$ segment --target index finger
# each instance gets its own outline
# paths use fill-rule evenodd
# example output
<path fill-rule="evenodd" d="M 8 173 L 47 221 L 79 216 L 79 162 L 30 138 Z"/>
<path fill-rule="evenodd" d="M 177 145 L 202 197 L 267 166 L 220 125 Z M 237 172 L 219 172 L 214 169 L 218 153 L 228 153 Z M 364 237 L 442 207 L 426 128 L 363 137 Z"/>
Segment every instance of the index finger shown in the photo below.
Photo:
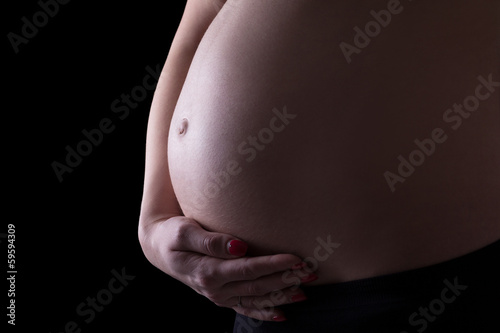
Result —
<path fill-rule="evenodd" d="M 301 265 L 303 259 L 291 254 L 278 254 L 274 255 L 252 257 L 248 257 L 226 260 L 221 261 L 216 273 L 221 275 L 221 280 L 232 281 L 254 280 L 260 277 L 293 269 L 293 268 Z"/>

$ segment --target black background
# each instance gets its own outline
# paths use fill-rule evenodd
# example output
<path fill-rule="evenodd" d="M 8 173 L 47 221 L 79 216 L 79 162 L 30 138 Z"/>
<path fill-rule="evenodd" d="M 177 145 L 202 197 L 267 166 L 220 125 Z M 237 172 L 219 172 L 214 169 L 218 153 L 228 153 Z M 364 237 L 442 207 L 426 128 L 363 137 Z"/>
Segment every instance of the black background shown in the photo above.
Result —
<path fill-rule="evenodd" d="M 143 181 L 146 126 L 153 92 L 122 120 L 111 109 L 111 103 L 142 83 L 147 67 L 163 66 L 186 1 L 72 1 L 59 7 L 58 12 L 25 44 L 21 44 L 16 54 L 7 36 L 10 31 L 21 36 L 22 16 L 32 21 L 33 15 L 41 9 L 36 0 L 5 3 L 3 11 L 4 33 L 3 45 L 4 63 L 3 145 L 5 187 L 4 226 L 0 232 L 6 234 L 8 222 L 16 225 L 16 325 L 14 331 L 64 332 L 66 323 L 74 321 L 83 332 L 118 332 L 134 330 L 141 332 L 231 332 L 234 315 L 232 310 L 219 308 L 192 290 L 153 267 L 143 255 L 137 237 L 137 228 Z M 95 129 L 103 118 L 109 118 L 115 127 L 71 173 L 65 173 L 61 183 L 50 165 L 55 161 L 65 164 L 66 146 L 74 148 L 84 137 L 81 131 Z M 88 317 L 76 313 L 77 306 L 109 286 L 113 269 L 136 277 L 86 324 Z M 3 299 L 4 309 L 8 302 L 7 293 L 8 286 L 4 281 Z M 6 241 L 2 238 L 2 251 L 6 258 Z M 5 309 L 2 319 L 6 325 Z"/>

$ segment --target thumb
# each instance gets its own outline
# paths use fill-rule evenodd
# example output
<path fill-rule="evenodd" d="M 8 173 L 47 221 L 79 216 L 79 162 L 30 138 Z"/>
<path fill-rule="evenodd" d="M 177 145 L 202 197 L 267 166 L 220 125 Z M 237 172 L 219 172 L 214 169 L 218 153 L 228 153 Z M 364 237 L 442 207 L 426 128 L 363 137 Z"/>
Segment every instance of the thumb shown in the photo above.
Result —
<path fill-rule="evenodd" d="M 183 244 L 179 244 L 182 250 L 205 254 L 206 255 L 223 259 L 230 259 L 243 256 L 247 253 L 248 246 L 246 243 L 231 235 L 225 234 L 224 233 L 210 232 L 202 228 L 202 226 L 191 220 L 189 224 L 188 222 L 183 229 L 184 236 L 180 238 L 183 240 Z"/>

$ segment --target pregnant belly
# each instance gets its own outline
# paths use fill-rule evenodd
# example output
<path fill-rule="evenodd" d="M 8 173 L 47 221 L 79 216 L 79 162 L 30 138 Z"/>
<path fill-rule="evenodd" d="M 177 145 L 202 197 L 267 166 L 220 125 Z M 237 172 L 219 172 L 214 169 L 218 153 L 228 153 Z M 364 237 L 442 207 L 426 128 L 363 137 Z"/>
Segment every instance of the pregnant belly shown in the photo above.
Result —
<path fill-rule="evenodd" d="M 337 220 L 352 218 L 345 204 L 353 200 L 352 196 L 367 195 L 351 191 L 343 179 L 348 173 L 355 172 L 361 161 L 346 161 L 346 151 L 362 145 L 361 140 L 353 140 L 346 146 L 343 137 L 358 130 L 351 126 L 343 128 L 342 123 L 353 122 L 357 116 L 341 112 L 343 90 L 338 88 L 339 78 L 334 75 L 337 60 L 331 58 L 334 47 L 317 40 L 317 31 L 308 31 L 290 24 L 289 20 L 299 15 L 298 8 L 268 8 L 276 11 L 273 16 L 262 17 L 262 7 L 233 2 L 216 19 L 203 39 L 192 64 L 172 120 L 169 142 L 169 166 L 176 195 L 184 214 L 197 220 L 208 229 L 226 232 L 242 238 L 250 244 L 251 254 L 290 252 L 305 255 L 312 250 L 317 237 L 325 238 L 342 224 Z M 296 38 L 301 35 L 305 43 L 298 43 Z"/>
<path fill-rule="evenodd" d="M 383 174 L 389 169 L 397 169 L 397 156 L 412 147 L 415 138 L 425 139 L 442 121 L 435 113 L 447 105 L 436 106 L 436 100 L 457 101 L 464 89 L 445 89 L 436 77 L 447 75 L 450 82 L 459 80 L 465 89 L 474 82 L 463 80 L 469 70 L 474 79 L 481 66 L 472 67 L 466 58 L 460 59 L 452 48 L 447 50 L 456 59 L 451 63 L 446 54 L 432 50 L 432 46 L 443 48 L 441 40 L 429 41 L 428 53 L 417 57 L 411 49 L 394 54 L 387 51 L 392 45 L 412 36 L 401 36 L 396 28 L 384 32 L 372 47 L 349 64 L 338 45 L 349 36 L 355 20 L 340 11 L 349 12 L 346 4 L 315 4 L 305 1 L 284 6 L 282 1 L 233 1 L 229 0 L 207 31 L 194 58 L 171 122 L 168 153 L 170 173 L 176 196 L 185 215 L 194 218 L 207 229 L 232 234 L 250 243 L 250 255 L 278 253 L 294 253 L 304 258 L 319 256 L 323 260 L 316 260 L 327 282 L 354 279 L 423 265 L 458 255 L 488 241 L 484 237 L 463 248 L 444 249 L 435 245 L 421 255 L 419 239 L 437 245 L 448 236 L 446 231 L 463 218 L 463 211 L 456 207 L 466 202 L 475 209 L 483 209 L 492 219 L 500 217 L 493 204 L 480 199 L 473 203 L 465 194 L 473 185 L 459 182 L 470 166 L 455 164 L 457 157 L 484 162 L 482 173 L 498 178 L 499 147 L 470 133 L 463 133 L 468 145 L 480 145 L 494 154 L 488 157 L 464 149 L 460 143 L 449 143 L 446 151 L 429 162 L 434 167 L 425 174 L 415 173 L 395 196 Z M 495 105 L 485 104 L 484 117 L 472 131 L 495 133 L 490 122 L 499 120 L 488 113 Z M 473 233 L 474 229 L 464 222 L 456 234 L 457 238 Z M 500 184 L 496 181 L 487 185 L 489 193 L 499 193 Z M 415 65 L 425 65 L 428 70 L 415 78 Z M 451 182 L 456 192 L 452 199 L 445 189 Z M 410 20 L 407 24 L 415 31 L 423 31 Z M 498 222 L 491 230 L 500 237 Z M 433 63 L 424 62 L 432 55 Z"/>

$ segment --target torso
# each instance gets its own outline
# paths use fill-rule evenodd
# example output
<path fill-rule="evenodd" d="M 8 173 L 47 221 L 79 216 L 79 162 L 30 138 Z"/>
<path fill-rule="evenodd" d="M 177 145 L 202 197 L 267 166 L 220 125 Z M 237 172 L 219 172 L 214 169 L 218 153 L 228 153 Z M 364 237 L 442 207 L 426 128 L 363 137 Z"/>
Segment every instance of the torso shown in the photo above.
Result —
<path fill-rule="evenodd" d="M 320 255 L 317 284 L 346 281 L 416 268 L 447 260 L 478 249 L 500 238 L 500 86 L 496 88 L 460 126 L 448 116 L 448 122 L 443 119 L 445 112 L 476 92 L 480 75 L 500 82 L 496 49 L 498 38 L 497 2 L 493 0 L 447 2 L 443 4 L 430 1 L 401 1 L 398 14 L 363 48 L 347 57 L 339 45 L 344 42 L 354 46 L 355 26 L 362 28 L 374 18 L 369 11 L 387 9 L 388 1 L 228 0 L 206 33 L 194 58 L 172 120 L 169 142 L 169 165 L 175 193 L 185 215 L 194 218 L 207 229 L 232 234 L 250 243 L 250 255 L 293 253 L 304 258 Z M 435 128 L 443 129 L 434 152 L 403 181 L 389 185 L 386 172 L 398 175 L 399 155 L 407 159 L 417 147 L 413 140 L 431 138 Z M 332 242 L 341 244 L 330 253 L 316 251 L 319 237 L 326 241 L 329 235 Z M 485 97 L 487 87 L 478 91 Z"/>

